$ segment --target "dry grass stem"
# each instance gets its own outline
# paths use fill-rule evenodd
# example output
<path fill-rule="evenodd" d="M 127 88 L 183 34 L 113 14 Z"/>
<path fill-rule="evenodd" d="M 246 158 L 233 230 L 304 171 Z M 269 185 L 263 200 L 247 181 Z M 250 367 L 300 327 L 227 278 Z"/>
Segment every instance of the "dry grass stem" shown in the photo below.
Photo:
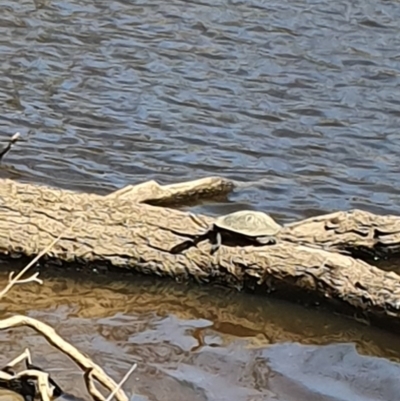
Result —
<path fill-rule="evenodd" d="M 109 377 L 104 371 L 104 370 L 79 351 L 73 346 L 59 336 L 53 328 L 35 319 L 20 315 L 16 315 L 9 318 L 0 320 L 0 330 L 4 330 L 15 327 L 27 326 L 44 336 L 49 343 L 69 357 L 71 359 L 84 371 L 91 369 L 94 378 L 111 392 L 118 386 L 116 382 Z M 116 399 L 119 401 L 128 401 L 128 397 L 120 388 L 115 394 Z"/>
<path fill-rule="evenodd" d="M 134 363 L 122 379 L 118 384 L 118 385 L 110 394 L 107 398 L 106 401 L 111 401 L 112 399 L 115 395 L 117 391 L 121 389 L 123 385 L 136 368 L 138 364 Z"/>
<path fill-rule="evenodd" d="M 94 382 L 93 369 L 89 369 L 85 372 L 84 376 L 84 380 L 87 388 L 88 393 L 90 394 L 95 401 L 111 401 L 114 396 L 115 396 L 116 392 L 120 390 L 126 381 L 136 368 L 138 364 L 134 363 L 122 379 L 115 388 L 109 395 L 106 399 L 98 390 Z"/>
<path fill-rule="evenodd" d="M 15 272 L 11 272 L 9 276 L 9 281 L 5 288 L 0 292 L 0 299 L 4 297 L 11 289 L 14 285 L 19 284 L 23 284 L 31 282 L 36 282 L 40 284 L 44 284 L 42 280 L 38 278 L 39 273 L 36 273 L 29 277 L 25 279 L 20 278 L 33 266 L 38 262 L 40 258 L 46 254 L 61 238 L 62 236 L 67 234 L 69 230 L 70 230 L 77 224 L 79 220 L 77 220 L 56 238 L 41 252 L 29 263 L 14 277 Z"/>
<path fill-rule="evenodd" d="M 31 354 L 28 348 L 26 348 L 23 353 L 22 353 L 11 361 L 7 363 L 6 367 L 13 367 L 23 361 L 27 359 L 30 365 L 32 363 Z"/>
<path fill-rule="evenodd" d="M 0 150 L 0 161 L 1 161 L 3 157 L 7 154 L 15 143 L 19 140 L 20 134 L 21 133 L 17 132 L 9 139 L 7 144 L 4 148 Z"/>

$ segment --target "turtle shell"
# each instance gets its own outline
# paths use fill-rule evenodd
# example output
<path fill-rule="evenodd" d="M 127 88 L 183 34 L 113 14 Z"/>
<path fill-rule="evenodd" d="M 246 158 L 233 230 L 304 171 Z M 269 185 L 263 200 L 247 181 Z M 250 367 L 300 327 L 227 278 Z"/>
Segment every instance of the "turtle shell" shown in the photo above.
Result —
<path fill-rule="evenodd" d="M 250 211 L 245 210 L 232 213 L 220 217 L 215 220 L 214 225 L 222 229 L 251 237 L 258 237 L 272 235 L 276 234 L 283 227 L 275 222 L 268 214 L 257 211 Z"/>

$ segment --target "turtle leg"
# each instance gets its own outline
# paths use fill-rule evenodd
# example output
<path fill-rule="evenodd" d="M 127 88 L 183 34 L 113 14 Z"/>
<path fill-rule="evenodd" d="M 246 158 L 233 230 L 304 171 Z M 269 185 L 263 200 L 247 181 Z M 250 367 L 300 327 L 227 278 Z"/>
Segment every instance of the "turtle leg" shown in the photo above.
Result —
<path fill-rule="evenodd" d="M 190 239 L 178 244 L 172 248 L 171 248 L 169 252 L 173 254 L 178 254 L 192 247 L 195 247 L 199 243 L 208 237 L 209 234 L 207 230 L 206 232 L 193 237 L 193 239 Z"/>
<path fill-rule="evenodd" d="M 187 240 L 185 241 L 180 243 L 171 248 L 169 251 L 172 254 L 179 254 L 188 249 L 194 246 L 195 246 L 195 244 L 193 240 Z"/>
<path fill-rule="evenodd" d="M 212 241 L 211 240 L 212 245 L 210 253 L 212 255 L 219 250 L 220 247 L 222 243 L 222 237 L 220 232 L 216 232 L 211 239 Z"/>
<path fill-rule="evenodd" d="M 272 236 L 262 236 L 264 237 L 259 237 L 255 240 L 261 245 L 273 245 L 277 243 L 277 241 L 276 237 Z"/>

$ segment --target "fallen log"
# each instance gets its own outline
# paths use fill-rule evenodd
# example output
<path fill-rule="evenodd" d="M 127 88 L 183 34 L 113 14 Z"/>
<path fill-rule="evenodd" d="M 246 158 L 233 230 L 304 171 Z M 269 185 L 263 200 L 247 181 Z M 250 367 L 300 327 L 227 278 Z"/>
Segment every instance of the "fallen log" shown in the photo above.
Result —
<path fill-rule="evenodd" d="M 349 252 L 354 256 L 358 256 L 366 258 L 377 258 L 386 257 L 400 253 L 400 216 L 387 215 L 385 216 L 380 216 L 361 210 L 352 210 L 350 211 L 341 211 L 304 220 L 287 225 L 281 234 L 281 238 L 288 241 L 296 242 L 300 242 L 305 245 L 309 245 L 318 244 L 332 251 L 343 252 Z"/>
<path fill-rule="evenodd" d="M 344 250 L 356 250 L 363 246 L 372 254 L 381 248 L 396 253 L 399 248 L 400 217 L 394 216 L 378 216 L 362 211 L 341 212 L 288 225 L 278 234 L 276 244 L 265 246 L 222 246 L 215 255 L 210 255 L 210 244 L 206 241 L 181 254 L 171 254 L 170 249 L 203 230 L 188 214 L 177 210 L 148 205 L 142 191 L 140 197 L 108 196 L 80 193 L 30 184 L 23 184 L 9 180 L 0 180 L 0 256 L 11 258 L 22 256 L 33 258 L 61 233 L 67 232 L 43 259 L 42 264 L 49 266 L 70 264 L 107 269 L 117 268 L 162 276 L 168 276 L 180 281 L 190 280 L 219 283 L 241 289 L 251 289 L 273 294 L 288 299 L 314 299 L 328 302 L 340 311 L 348 313 L 361 313 L 363 317 L 377 324 L 390 324 L 392 330 L 399 329 L 400 299 L 399 276 L 392 272 L 385 272 L 363 261 L 340 253 Z M 195 216 L 207 225 L 213 220 L 209 216 Z M 190 182 L 182 186 L 175 186 L 190 193 Z M 74 224 L 73 230 L 67 231 Z"/>
<path fill-rule="evenodd" d="M 107 198 L 118 199 L 128 199 L 137 203 L 144 203 L 162 206 L 192 203 L 202 199 L 221 197 L 231 192 L 235 187 L 235 182 L 219 177 L 206 177 L 197 180 L 175 184 L 165 185 L 161 185 L 153 180 L 135 185 L 129 185 L 106 196 Z"/>

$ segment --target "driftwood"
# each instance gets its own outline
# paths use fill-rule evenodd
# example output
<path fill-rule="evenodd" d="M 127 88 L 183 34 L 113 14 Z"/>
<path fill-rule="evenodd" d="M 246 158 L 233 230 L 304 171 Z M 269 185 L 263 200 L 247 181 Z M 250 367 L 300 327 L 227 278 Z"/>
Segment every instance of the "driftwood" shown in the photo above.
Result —
<path fill-rule="evenodd" d="M 89 393 L 95 401 L 110 401 L 115 395 L 116 401 L 128 401 L 128 397 L 120 388 L 128 376 L 136 367 L 135 363 L 124 378 L 119 384 L 115 383 L 104 371 L 104 370 L 70 344 L 60 337 L 53 328 L 35 319 L 28 317 L 19 315 L 15 315 L 7 319 L 0 320 L 0 330 L 4 330 L 24 326 L 30 327 L 45 337 L 49 343 L 72 359 L 84 372 L 84 378 Z M 25 350 L 23 353 L 8 364 L 6 368 L 12 368 L 18 363 L 23 360 L 28 360 L 28 369 L 16 374 L 12 374 L 4 369 L 0 371 L 0 379 L 3 381 L 9 381 L 25 377 L 37 377 L 38 387 L 42 401 L 49 401 L 53 394 L 54 389 L 50 388 L 56 385 L 58 396 L 63 393 L 56 383 L 49 377 L 49 374 L 36 367 L 31 364 L 31 358 L 29 350 Z M 97 389 L 94 383 L 94 380 L 98 381 L 105 387 L 111 391 L 110 396 L 106 399 Z"/>
<path fill-rule="evenodd" d="M 321 216 L 288 225 L 277 235 L 277 244 L 266 246 L 224 246 L 212 257 L 209 252 L 210 244 L 205 242 L 180 254 L 171 254 L 170 249 L 203 230 L 186 212 L 150 205 L 146 203 L 172 204 L 176 193 L 182 199 L 188 200 L 208 194 L 226 193 L 235 186 L 230 181 L 212 178 L 183 184 L 167 186 L 152 185 L 141 184 L 139 192 L 135 187 L 105 196 L 75 192 L 0 179 L 0 219 L 3 223 L 0 229 L 0 254 L 4 258 L 14 258 L 19 256 L 34 257 L 61 233 L 65 233 L 44 258 L 42 264 L 49 266 L 71 264 L 107 269 L 112 267 L 161 276 L 168 276 L 181 281 L 192 279 L 201 282 L 215 282 L 241 289 L 254 289 L 289 299 L 313 299 L 330 302 L 338 311 L 357 313 L 377 324 L 389 323 L 393 330 L 399 329 L 400 300 L 399 276 L 392 272 L 385 272 L 363 261 L 350 256 L 396 254 L 400 249 L 400 216 L 379 216 L 358 210 Z M 197 219 L 208 225 L 213 220 L 209 217 L 197 215 Z M 213 183 L 212 191 L 207 191 L 207 180 Z"/>
<path fill-rule="evenodd" d="M 19 395 L 23 396 L 23 399 L 34 399 L 38 394 L 41 401 L 50 401 L 62 395 L 62 391 L 50 376 L 50 375 L 42 370 L 42 369 L 32 365 L 28 367 L 24 370 L 18 373 L 14 371 L 15 364 L 19 363 L 21 360 L 30 358 L 30 353 L 27 348 L 20 356 L 7 364 L 7 366 L 0 370 L 0 390 L 3 389 L 12 390 L 9 395 L 12 399 Z M 30 365 L 30 360 L 27 364 Z"/>
<path fill-rule="evenodd" d="M 153 180 L 136 185 L 130 185 L 105 196 L 110 199 L 127 199 L 139 203 L 143 202 L 154 205 L 173 205 L 192 202 L 201 199 L 213 198 L 223 196 L 227 194 L 233 190 L 235 186 L 234 182 L 220 177 L 207 177 L 198 180 L 168 185 L 161 185 Z"/>

